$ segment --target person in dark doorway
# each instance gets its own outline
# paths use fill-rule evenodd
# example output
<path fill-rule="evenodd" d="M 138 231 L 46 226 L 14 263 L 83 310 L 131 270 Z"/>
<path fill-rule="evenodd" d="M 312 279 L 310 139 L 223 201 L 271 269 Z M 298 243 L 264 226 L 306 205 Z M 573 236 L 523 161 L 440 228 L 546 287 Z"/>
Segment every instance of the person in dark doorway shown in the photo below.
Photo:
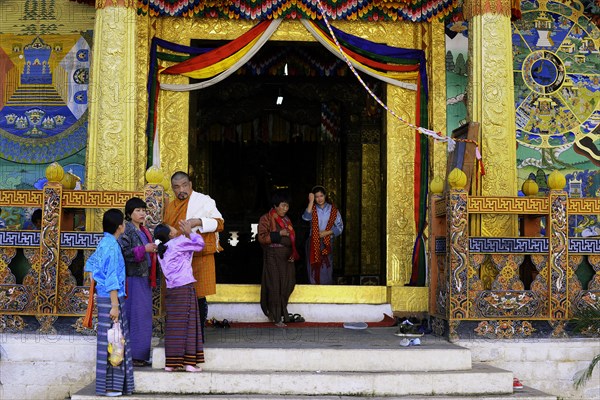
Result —
<path fill-rule="evenodd" d="M 306 244 L 307 266 L 310 283 L 315 284 L 333 284 L 333 257 L 332 238 L 339 236 L 343 230 L 343 224 L 340 212 L 328 199 L 326 191 L 323 186 L 314 186 L 308 197 L 309 202 L 307 207 L 302 216 L 302 219 L 311 223 L 309 239 Z"/>
<path fill-rule="evenodd" d="M 180 221 L 185 220 L 189 221 L 193 232 L 201 234 L 205 244 L 204 249 L 199 253 L 194 253 L 192 264 L 195 281 L 194 285 L 198 299 L 203 341 L 205 337 L 204 328 L 208 312 L 208 305 L 206 301 L 206 296 L 216 294 L 216 278 L 214 254 L 222 249 L 220 245 L 218 232 L 224 231 L 224 220 L 214 201 L 210 196 L 193 191 L 192 183 L 188 174 L 182 171 L 178 171 L 171 176 L 171 184 L 175 197 L 166 207 L 163 223 L 175 227 L 179 226 Z"/>
<path fill-rule="evenodd" d="M 264 259 L 261 287 L 261 307 L 264 314 L 279 327 L 284 327 L 286 322 L 290 322 L 287 307 L 289 298 L 294 290 L 296 280 L 294 262 L 299 259 L 295 244 L 295 233 L 290 219 L 286 215 L 289 209 L 289 199 L 286 192 L 277 189 L 272 196 L 272 209 L 260 218 L 258 229 L 258 241 L 263 246 Z"/>

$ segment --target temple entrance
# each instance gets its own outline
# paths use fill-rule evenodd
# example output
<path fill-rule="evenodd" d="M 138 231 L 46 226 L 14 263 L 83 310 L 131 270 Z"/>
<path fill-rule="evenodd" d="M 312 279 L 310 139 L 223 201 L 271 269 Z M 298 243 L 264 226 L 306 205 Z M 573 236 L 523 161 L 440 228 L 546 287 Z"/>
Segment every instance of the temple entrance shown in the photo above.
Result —
<path fill-rule="evenodd" d="M 317 184 L 325 186 L 333 203 L 341 210 L 345 230 L 334 243 L 334 279 L 337 284 L 354 285 L 385 285 L 384 231 L 384 192 L 385 116 L 344 63 L 318 44 L 295 42 L 269 42 L 235 74 L 220 83 L 190 94 L 189 160 L 195 189 L 213 196 L 225 220 L 225 230 L 221 235 L 221 243 L 225 251 L 216 255 L 218 282 L 232 284 L 260 284 L 262 269 L 262 250 L 255 238 L 259 217 L 270 209 L 270 192 L 277 187 L 288 188 L 292 199 L 289 213 L 297 232 L 297 246 L 302 258 L 297 264 L 297 284 L 308 283 L 304 246 L 310 225 L 301 219 L 310 189 Z M 386 85 L 367 77 L 362 78 L 381 99 Z M 192 41 L 195 47 L 213 47 L 220 43 L 212 41 Z"/>

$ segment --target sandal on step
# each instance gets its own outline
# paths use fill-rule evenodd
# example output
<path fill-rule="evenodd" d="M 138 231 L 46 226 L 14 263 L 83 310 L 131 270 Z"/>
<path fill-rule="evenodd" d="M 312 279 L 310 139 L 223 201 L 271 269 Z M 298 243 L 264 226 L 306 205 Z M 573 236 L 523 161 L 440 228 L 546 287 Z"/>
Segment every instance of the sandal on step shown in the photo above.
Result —
<path fill-rule="evenodd" d="M 292 319 L 293 317 L 293 322 L 300 323 L 305 322 L 305 319 L 299 314 L 293 314 Z"/>

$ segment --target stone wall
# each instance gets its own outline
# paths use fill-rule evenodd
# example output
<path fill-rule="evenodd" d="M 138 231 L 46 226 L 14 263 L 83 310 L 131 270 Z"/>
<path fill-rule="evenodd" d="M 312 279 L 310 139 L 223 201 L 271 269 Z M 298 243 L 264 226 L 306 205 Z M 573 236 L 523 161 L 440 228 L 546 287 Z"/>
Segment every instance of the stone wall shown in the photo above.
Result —
<path fill-rule="evenodd" d="M 96 336 L 54 335 L 27 333 L 21 334 L 0 334 L 0 399 L 7 400 L 27 399 L 32 400 L 55 400 L 64 399 L 95 380 Z"/>
<path fill-rule="evenodd" d="M 573 377 L 578 371 L 587 367 L 594 356 L 600 354 L 600 339 L 587 339 L 569 338 L 567 339 L 509 340 L 494 341 L 490 340 L 462 340 L 455 343 L 472 350 L 472 361 L 491 365 L 500 368 L 512 371 L 523 384 L 556 396 L 560 399 L 584 400 L 582 399 L 596 400 L 600 399 L 600 364 L 596 366 L 592 377 L 584 388 L 576 390 L 573 385 Z"/>

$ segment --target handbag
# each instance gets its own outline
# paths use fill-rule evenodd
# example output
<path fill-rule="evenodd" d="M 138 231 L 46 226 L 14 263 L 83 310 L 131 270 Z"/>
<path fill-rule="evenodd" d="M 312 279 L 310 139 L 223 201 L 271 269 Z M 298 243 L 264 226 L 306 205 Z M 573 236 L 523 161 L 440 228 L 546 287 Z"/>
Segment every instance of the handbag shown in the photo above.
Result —
<path fill-rule="evenodd" d="M 107 331 L 108 347 L 108 360 L 111 365 L 115 367 L 119 366 L 122 362 L 124 358 L 125 345 L 125 341 L 124 337 L 122 333 L 121 326 L 119 322 L 114 322 L 112 327 Z"/>

